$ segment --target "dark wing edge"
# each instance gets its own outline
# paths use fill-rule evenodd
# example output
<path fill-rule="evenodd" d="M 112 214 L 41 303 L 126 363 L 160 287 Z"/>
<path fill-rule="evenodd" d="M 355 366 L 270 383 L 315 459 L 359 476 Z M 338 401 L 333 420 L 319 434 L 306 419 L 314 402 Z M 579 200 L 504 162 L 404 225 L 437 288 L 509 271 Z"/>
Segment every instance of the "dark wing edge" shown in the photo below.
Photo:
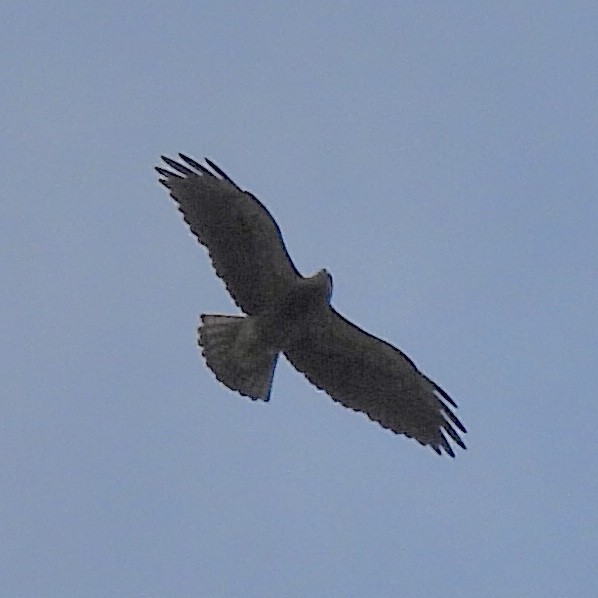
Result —
<path fill-rule="evenodd" d="M 216 174 L 223 180 L 228 182 L 241 192 L 243 191 L 228 175 L 213 162 L 207 158 L 203 158 L 212 170 L 207 168 L 185 154 L 179 153 L 179 156 L 190 168 L 162 154 L 161 158 L 174 172 L 168 170 L 158 166 L 154 168 L 163 177 L 158 181 L 170 190 L 171 186 L 167 183 L 171 177 L 182 178 L 193 176 L 208 176 L 216 178 Z M 181 173 L 184 177 L 180 177 Z"/>
<path fill-rule="evenodd" d="M 465 427 L 450 408 L 457 405 L 443 389 L 419 371 L 411 359 L 395 347 L 363 330 L 342 316 L 331 307 L 324 321 L 306 327 L 306 334 L 284 354 L 291 364 L 319 389 L 325 391 L 333 400 L 355 411 L 364 413 L 373 421 L 397 434 L 402 434 L 430 447 L 439 455 L 444 451 L 449 456 L 456 457 L 450 440 L 463 449 L 467 448 L 460 435 L 467 432 Z"/>
<path fill-rule="evenodd" d="M 252 315 L 263 310 L 272 299 L 267 297 L 284 291 L 286 285 L 301 276 L 294 264 L 285 245 L 279 226 L 265 206 L 251 193 L 242 189 L 222 169 L 205 157 L 206 167 L 185 154 L 179 153 L 180 161 L 164 156 L 160 157 L 168 167 L 156 166 L 160 183 L 167 188 L 193 234 L 207 249 L 217 274 L 224 282 L 235 303 L 246 313 Z M 256 231 L 246 225 L 236 231 L 223 225 L 223 222 L 233 222 L 236 216 L 245 225 L 249 222 L 260 229 Z M 218 192 L 215 196 L 215 185 Z"/>

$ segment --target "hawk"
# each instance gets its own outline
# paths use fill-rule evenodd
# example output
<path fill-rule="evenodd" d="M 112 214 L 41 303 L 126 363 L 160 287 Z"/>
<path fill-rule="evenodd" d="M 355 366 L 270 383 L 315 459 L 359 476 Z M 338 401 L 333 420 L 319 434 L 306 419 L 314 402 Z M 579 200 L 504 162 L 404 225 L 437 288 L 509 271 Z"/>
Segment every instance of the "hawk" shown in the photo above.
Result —
<path fill-rule="evenodd" d="M 430 447 L 437 453 L 456 456 L 449 440 L 465 450 L 461 435 L 467 431 L 452 409 L 458 406 L 441 387 L 417 369 L 413 361 L 394 346 L 366 332 L 345 318 L 331 306 L 332 277 L 324 268 L 311 277 L 303 277 L 295 267 L 284 244 L 279 227 L 264 205 L 251 193 L 240 188 L 222 169 L 206 158 L 204 166 L 182 153 L 179 161 L 162 156 L 166 168 L 158 166 L 159 182 L 167 188 L 193 234 L 207 249 L 216 273 L 224 282 L 231 296 L 244 315 L 224 315 L 202 314 L 198 333 L 198 341 L 207 365 L 219 381 L 231 389 L 254 400 L 269 401 L 275 367 L 280 353 L 315 386 L 346 407 L 366 414 L 370 419 L 397 434 L 402 434 Z"/>

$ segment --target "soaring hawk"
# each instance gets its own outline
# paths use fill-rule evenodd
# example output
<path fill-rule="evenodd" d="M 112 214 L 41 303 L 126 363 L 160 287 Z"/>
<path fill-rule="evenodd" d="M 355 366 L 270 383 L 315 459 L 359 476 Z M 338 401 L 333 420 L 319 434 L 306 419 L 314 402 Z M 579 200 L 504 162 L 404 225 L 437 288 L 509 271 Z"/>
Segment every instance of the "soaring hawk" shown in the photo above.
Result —
<path fill-rule="evenodd" d="M 202 315 L 198 335 L 198 341 L 207 364 L 218 380 L 231 389 L 251 398 L 265 401 L 269 400 L 275 366 L 280 353 L 314 385 L 348 408 L 365 413 L 369 418 L 397 434 L 402 434 L 430 447 L 437 453 L 455 454 L 449 440 L 465 450 L 466 446 L 459 435 L 467 430 L 453 412 L 457 405 L 443 389 L 420 371 L 405 354 L 388 343 L 364 331 L 338 313 L 331 305 L 332 278 L 325 269 L 305 278 L 296 269 L 286 249 L 278 226 L 269 212 L 257 198 L 241 188 L 215 164 L 206 158 L 205 166 L 180 153 L 181 162 L 162 157 L 169 169 L 156 166 L 162 184 L 167 188 L 192 232 L 207 249 L 217 274 L 224 281 L 231 296 L 245 315 Z"/>

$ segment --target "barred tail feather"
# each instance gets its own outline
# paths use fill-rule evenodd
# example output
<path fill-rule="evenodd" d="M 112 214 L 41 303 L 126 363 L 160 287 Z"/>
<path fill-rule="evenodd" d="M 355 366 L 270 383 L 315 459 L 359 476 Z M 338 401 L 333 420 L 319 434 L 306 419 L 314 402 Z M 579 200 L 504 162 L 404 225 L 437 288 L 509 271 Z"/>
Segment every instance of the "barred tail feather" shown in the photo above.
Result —
<path fill-rule="evenodd" d="M 201 324 L 198 329 L 198 341 L 207 364 L 218 380 L 229 388 L 253 399 L 269 400 L 273 376 L 278 354 L 261 343 L 255 327 L 255 320 L 250 316 L 232 316 L 204 314 L 201 318 Z"/>

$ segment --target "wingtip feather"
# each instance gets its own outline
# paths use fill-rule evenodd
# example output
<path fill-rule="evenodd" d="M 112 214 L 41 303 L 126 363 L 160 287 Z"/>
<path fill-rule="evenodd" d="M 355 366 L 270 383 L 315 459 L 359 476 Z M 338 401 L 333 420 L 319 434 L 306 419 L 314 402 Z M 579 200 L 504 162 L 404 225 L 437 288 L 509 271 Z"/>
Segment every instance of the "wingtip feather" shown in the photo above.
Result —
<path fill-rule="evenodd" d="M 463 441 L 455 431 L 452 427 L 449 422 L 445 422 L 443 427 L 445 431 L 449 434 L 452 440 L 459 446 L 464 449 L 466 448 L 464 443 Z"/>
<path fill-rule="evenodd" d="M 205 175 L 214 176 L 212 172 L 211 172 L 204 166 L 198 163 L 197 161 L 182 153 L 179 153 L 179 157 L 184 161 L 190 166 Z"/>
<path fill-rule="evenodd" d="M 444 409 L 443 411 L 455 425 L 462 433 L 467 433 L 467 430 L 457 416 L 448 409 Z"/>
<path fill-rule="evenodd" d="M 241 190 L 239 186 L 218 166 L 212 161 L 209 158 L 205 157 L 206 162 L 213 170 L 225 180 L 231 184 L 237 189 Z"/>
<path fill-rule="evenodd" d="M 157 166 L 156 165 L 155 169 L 160 175 L 165 177 L 168 178 L 177 178 L 182 180 L 184 178 L 179 175 L 161 167 Z"/>
<path fill-rule="evenodd" d="M 441 388 L 438 384 L 434 383 L 435 388 L 444 399 L 451 405 L 455 408 L 459 408 L 456 402 L 450 397 L 448 393 Z"/>
<path fill-rule="evenodd" d="M 180 173 L 188 177 L 196 174 L 190 169 L 186 166 L 177 161 L 172 159 L 165 156 L 162 156 L 163 161 L 169 166 Z"/>
<path fill-rule="evenodd" d="M 441 430 L 439 434 L 440 436 L 440 443 L 444 449 L 446 453 L 452 457 L 453 458 L 455 458 L 455 454 L 454 451 L 447 440 L 442 431 Z"/>

